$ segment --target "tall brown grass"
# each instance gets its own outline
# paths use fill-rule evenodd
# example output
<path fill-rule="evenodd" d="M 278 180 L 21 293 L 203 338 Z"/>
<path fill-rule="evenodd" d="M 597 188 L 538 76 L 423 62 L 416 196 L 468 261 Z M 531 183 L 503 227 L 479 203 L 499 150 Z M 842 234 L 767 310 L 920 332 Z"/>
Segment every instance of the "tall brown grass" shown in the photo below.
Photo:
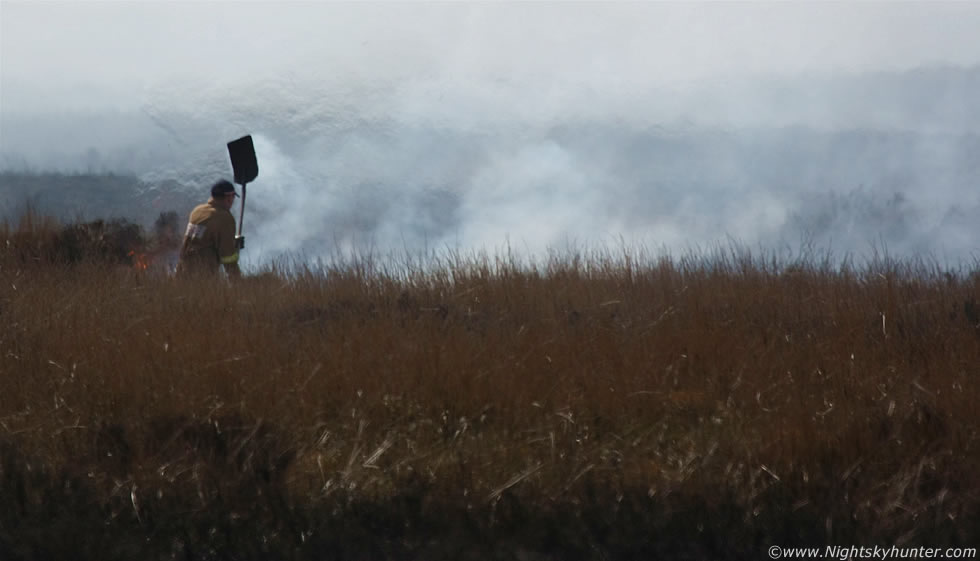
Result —
<path fill-rule="evenodd" d="M 980 527 L 977 380 L 980 361 L 979 277 L 922 260 L 895 260 L 879 254 L 864 265 L 809 254 L 791 263 L 735 247 L 660 258 L 634 248 L 565 251 L 532 265 L 510 255 L 452 253 L 399 259 L 356 256 L 316 266 L 271 267 L 237 282 L 184 282 L 134 269 L 105 255 L 66 262 L 55 248 L 62 226 L 33 215 L 0 230 L 0 559 L 371 559 L 760 558 L 768 545 L 970 545 Z"/>

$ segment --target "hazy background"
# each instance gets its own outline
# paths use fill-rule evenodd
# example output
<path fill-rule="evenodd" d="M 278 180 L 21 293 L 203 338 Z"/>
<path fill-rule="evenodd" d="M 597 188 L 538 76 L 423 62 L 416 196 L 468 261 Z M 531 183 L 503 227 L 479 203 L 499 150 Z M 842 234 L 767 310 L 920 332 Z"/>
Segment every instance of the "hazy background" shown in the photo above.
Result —
<path fill-rule="evenodd" d="M 637 243 L 678 252 L 734 239 L 751 246 L 797 249 L 804 238 L 838 252 L 868 253 L 873 244 L 899 256 L 925 252 L 944 261 L 972 261 L 980 246 L 976 184 L 980 143 L 980 3 L 627 3 L 17 2 L 0 0 L 0 177 L 5 213 L 19 205 L 19 195 L 66 206 L 62 193 L 83 214 L 127 211 L 142 219 L 159 210 L 189 211 L 216 178 L 231 176 L 225 143 L 249 132 L 255 139 L 261 175 L 250 187 L 245 218 L 246 260 L 256 264 L 287 250 L 312 257 L 349 247 L 497 249 L 505 245 L 537 254 L 555 246 Z M 90 175 L 83 181 L 52 180 L 51 173 Z M 90 178 L 112 173 L 113 190 Z"/>

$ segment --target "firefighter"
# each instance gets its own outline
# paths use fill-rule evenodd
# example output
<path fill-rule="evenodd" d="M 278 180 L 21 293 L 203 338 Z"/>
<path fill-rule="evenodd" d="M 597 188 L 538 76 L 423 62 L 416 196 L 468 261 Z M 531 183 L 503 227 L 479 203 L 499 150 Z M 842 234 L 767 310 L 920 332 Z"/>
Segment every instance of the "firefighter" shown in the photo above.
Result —
<path fill-rule="evenodd" d="M 177 270 L 177 277 L 185 277 L 203 273 L 213 275 L 217 274 L 222 265 L 229 278 L 236 279 L 242 276 L 238 265 L 239 251 L 243 246 L 243 239 L 235 235 L 236 222 L 231 210 L 238 195 L 233 184 L 226 180 L 220 180 L 211 187 L 211 196 L 207 203 L 199 205 L 191 212 L 181 248 Z"/>

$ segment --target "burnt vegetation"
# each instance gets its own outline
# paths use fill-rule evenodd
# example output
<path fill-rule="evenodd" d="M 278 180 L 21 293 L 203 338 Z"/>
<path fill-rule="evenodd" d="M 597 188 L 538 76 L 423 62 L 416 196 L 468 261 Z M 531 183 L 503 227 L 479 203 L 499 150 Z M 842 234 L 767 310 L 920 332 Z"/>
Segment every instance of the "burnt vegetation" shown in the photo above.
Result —
<path fill-rule="evenodd" d="M 654 257 L 633 248 L 557 253 L 533 265 L 508 256 L 446 254 L 385 259 L 354 257 L 315 267 L 275 266 L 235 282 L 182 282 L 131 260 L 128 251 L 153 246 L 172 218 L 149 235 L 120 220 L 62 225 L 31 213 L 0 232 L 0 559 L 60 559 L 741 559 L 762 557 L 769 545 L 973 546 L 980 523 L 977 384 L 980 344 L 977 305 L 980 277 L 922 261 L 873 256 L 865 265 L 807 254 L 789 263 L 733 247 L 679 257 Z"/>

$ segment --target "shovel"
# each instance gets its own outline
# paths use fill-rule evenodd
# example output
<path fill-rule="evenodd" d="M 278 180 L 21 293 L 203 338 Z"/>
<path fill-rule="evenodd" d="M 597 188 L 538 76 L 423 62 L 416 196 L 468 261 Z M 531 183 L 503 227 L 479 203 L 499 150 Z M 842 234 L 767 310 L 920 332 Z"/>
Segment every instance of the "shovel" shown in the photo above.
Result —
<path fill-rule="evenodd" d="M 227 144 L 234 172 L 234 181 L 242 186 L 240 217 L 236 239 L 239 249 L 244 249 L 244 239 L 242 233 L 246 195 L 246 185 L 258 176 L 258 167 L 253 143 L 251 135 L 246 135 Z"/>

